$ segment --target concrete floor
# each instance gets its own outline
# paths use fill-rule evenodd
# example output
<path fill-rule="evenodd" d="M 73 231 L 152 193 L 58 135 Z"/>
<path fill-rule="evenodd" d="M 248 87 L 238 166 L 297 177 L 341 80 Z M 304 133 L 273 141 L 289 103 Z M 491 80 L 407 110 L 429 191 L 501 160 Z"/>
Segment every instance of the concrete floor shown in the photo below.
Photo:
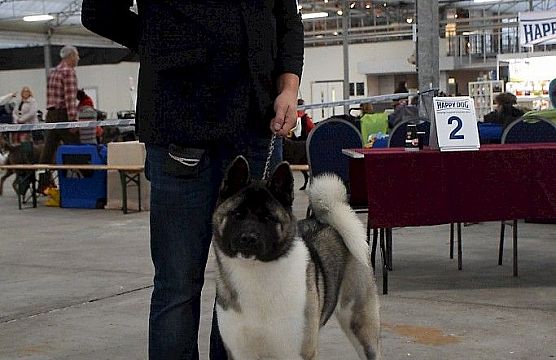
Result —
<path fill-rule="evenodd" d="M 148 212 L 125 215 L 120 211 L 48 208 L 42 205 L 35 209 L 17 210 L 17 200 L 8 184 L 0 202 L 0 359 L 147 359 L 147 320 L 153 270 L 149 255 L 148 232 Z M 390 294 L 381 297 L 382 334 L 385 359 L 548 359 L 556 357 L 556 225 L 520 223 L 519 278 L 512 277 L 511 240 L 507 242 L 504 266 L 497 266 L 497 250 L 499 223 L 483 223 L 463 228 L 463 271 L 457 271 L 457 261 L 448 257 L 448 226 L 394 229 L 394 270 L 390 275 Z M 321 332 L 320 359 L 356 359 L 355 353 L 333 319 Z M 207 342 L 214 291 L 214 265 L 212 258 L 207 268 L 200 339 L 201 360 L 207 358 Z M 295 205 L 296 215 L 303 216 L 307 201 L 303 193 L 297 193 Z"/>

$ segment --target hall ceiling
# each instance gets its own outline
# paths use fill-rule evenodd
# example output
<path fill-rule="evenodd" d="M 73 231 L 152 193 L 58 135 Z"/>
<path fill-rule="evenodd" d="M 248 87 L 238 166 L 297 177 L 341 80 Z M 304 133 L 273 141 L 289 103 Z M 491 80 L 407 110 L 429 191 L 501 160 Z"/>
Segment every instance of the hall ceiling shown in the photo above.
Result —
<path fill-rule="evenodd" d="M 81 0 L 0 0 L 0 47 L 8 47 L 42 45 L 49 39 L 53 44 L 71 42 L 78 44 L 83 43 L 93 46 L 116 46 L 116 44 L 96 36 L 89 32 L 81 26 L 80 20 Z M 460 8 L 480 10 L 484 9 L 494 14 L 511 14 L 532 9 L 536 11 L 556 9 L 556 0 L 503 0 L 478 3 L 471 1 L 439 0 L 439 8 Z M 403 16 L 414 12 L 415 0 L 383 0 L 379 1 L 363 0 L 352 0 L 350 14 L 351 18 L 363 18 L 371 16 L 378 16 L 377 12 L 395 17 Z M 341 10 L 341 0 L 299 0 L 299 4 L 303 13 L 318 11 L 325 11 L 329 13 L 329 19 L 340 18 L 336 11 Z M 22 22 L 23 15 L 51 14 L 55 18 L 48 22 Z"/>

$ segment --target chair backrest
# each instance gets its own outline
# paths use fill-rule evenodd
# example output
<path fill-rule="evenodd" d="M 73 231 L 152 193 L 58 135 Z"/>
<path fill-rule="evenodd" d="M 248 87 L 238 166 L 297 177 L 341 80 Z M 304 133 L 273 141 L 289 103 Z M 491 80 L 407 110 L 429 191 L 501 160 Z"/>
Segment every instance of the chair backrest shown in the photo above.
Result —
<path fill-rule="evenodd" d="M 328 172 L 337 174 L 344 182 L 349 193 L 349 160 L 347 156 L 342 153 L 342 149 L 362 147 L 362 139 L 360 133 L 355 126 L 345 120 L 337 119 L 330 119 L 319 122 L 309 135 L 306 143 L 308 162 L 311 174 L 311 178 L 320 174 Z"/>
<path fill-rule="evenodd" d="M 533 118 L 529 117 L 525 119 L 521 118 L 514 121 L 507 126 L 502 135 L 501 143 L 527 143 L 550 142 L 556 142 L 556 126 L 552 121 L 537 117 Z"/>
<path fill-rule="evenodd" d="M 407 129 L 407 125 L 410 123 L 417 124 L 417 132 L 424 132 L 423 141 L 423 145 L 427 146 L 429 145 L 430 125 L 430 121 L 426 118 L 419 118 L 418 121 L 413 121 L 409 120 L 398 123 L 391 131 L 389 136 L 388 147 L 405 147 L 405 140 Z"/>

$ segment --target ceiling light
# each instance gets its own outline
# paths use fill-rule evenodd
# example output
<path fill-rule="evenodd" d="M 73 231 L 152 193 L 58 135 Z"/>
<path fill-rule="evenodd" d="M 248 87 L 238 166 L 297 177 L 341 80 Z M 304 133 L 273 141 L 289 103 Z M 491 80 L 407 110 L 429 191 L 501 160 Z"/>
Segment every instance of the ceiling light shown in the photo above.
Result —
<path fill-rule="evenodd" d="M 353 9 L 355 6 L 355 2 L 354 2 L 350 4 L 350 8 Z"/>
<path fill-rule="evenodd" d="M 334 36 L 338 36 L 338 32 L 336 31 L 334 31 L 333 34 Z"/>
<path fill-rule="evenodd" d="M 413 23 L 413 18 L 408 18 L 407 17 L 406 22 L 409 24 Z"/>
<path fill-rule="evenodd" d="M 383 6 L 386 7 L 388 5 L 385 3 L 383 3 Z"/>
<path fill-rule="evenodd" d="M 330 1 L 328 0 L 324 0 L 324 3 L 328 3 Z"/>
<path fill-rule="evenodd" d="M 370 9 L 371 7 L 371 5 L 370 4 L 366 4 L 365 7 L 366 9 Z"/>
<path fill-rule="evenodd" d="M 35 15 L 27 16 L 23 17 L 23 20 L 27 22 L 50 21 L 48 20 L 51 20 L 55 18 L 51 15 L 45 14 L 41 14 L 43 15 Z"/>
<path fill-rule="evenodd" d="M 308 19 L 312 19 L 328 17 L 330 15 L 326 12 L 318 12 L 314 13 L 310 13 L 302 14 L 302 18 L 303 20 Z"/>
<path fill-rule="evenodd" d="M 340 17 L 341 16 L 343 15 L 343 11 L 342 10 L 338 10 L 337 13 Z"/>

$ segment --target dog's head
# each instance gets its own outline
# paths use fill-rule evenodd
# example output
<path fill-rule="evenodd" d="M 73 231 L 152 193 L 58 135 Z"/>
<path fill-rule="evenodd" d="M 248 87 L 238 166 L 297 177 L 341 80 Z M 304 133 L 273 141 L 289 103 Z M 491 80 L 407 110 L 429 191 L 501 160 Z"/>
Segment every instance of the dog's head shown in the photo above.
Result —
<path fill-rule="evenodd" d="M 213 229 L 215 245 L 225 255 L 232 258 L 237 257 L 251 259 L 265 262 L 275 260 L 287 253 L 291 246 L 295 235 L 296 227 L 296 222 L 292 213 L 293 193 L 293 176 L 289 167 L 288 163 L 284 162 L 277 166 L 269 180 L 265 181 L 251 180 L 248 162 L 241 156 L 235 159 L 227 171 L 221 187 L 218 205 L 213 217 Z"/>

